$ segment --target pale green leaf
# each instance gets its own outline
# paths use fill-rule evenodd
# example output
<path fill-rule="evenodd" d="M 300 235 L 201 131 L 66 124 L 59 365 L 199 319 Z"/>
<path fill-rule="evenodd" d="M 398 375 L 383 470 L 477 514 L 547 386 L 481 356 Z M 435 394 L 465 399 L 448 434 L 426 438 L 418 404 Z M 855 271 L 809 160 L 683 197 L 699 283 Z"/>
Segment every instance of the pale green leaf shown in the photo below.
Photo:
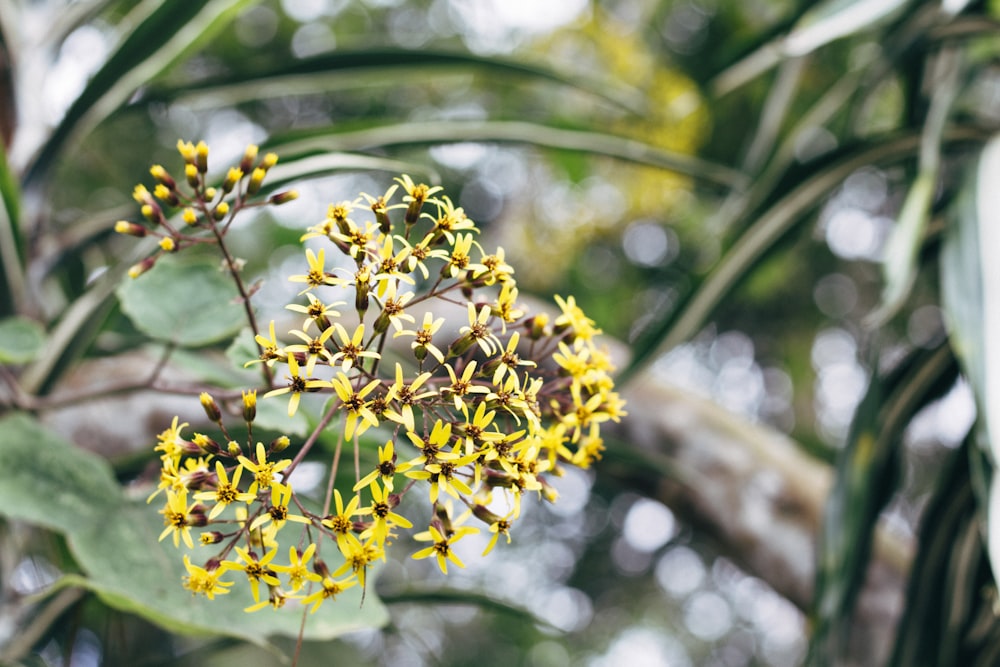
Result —
<path fill-rule="evenodd" d="M 0 363 L 25 363 L 35 359 L 40 355 L 45 343 L 45 333 L 42 327 L 35 321 L 21 317 L 14 317 L 0 320 Z"/>
<path fill-rule="evenodd" d="M 201 546 L 192 551 L 175 549 L 169 539 L 157 541 L 164 524 L 156 506 L 125 496 L 104 459 L 74 446 L 40 426 L 33 418 L 18 414 L 0 420 L 0 450 L 5 454 L 5 464 L 0 470 L 0 513 L 9 519 L 30 522 L 63 533 L 84 576 L 67 577 L 61 585 L 79 585 L 96 592 L 109 606 L 142 616 L 174 632 L 225 635 L 260 644 L 275 636 L 297 637 L 304 608 L 292 601 L 280 610 L 265 609 L 253 614 L 242 611 L 253 602 L 244 580 L 238 582 L 233 593 L 210 600 L 194 596 L 182 587 L 183 553 L 190 553 L 194 564 L 202 564 L 209 555 Z M 305 624 L 306 639 L 326 640 L 356 629 L 383 626 L 388 620 L 387 610 L 371 589 L 362 603 L 362 592 L 357 586 L 344 592 L 336 601 L 327 601 Z M 275 563 L 285 563 L 287 550 L 277 555 Z M 224 579 L 235 581 L 243 574 L 236 571 Z"/>
<path fill-rule="evenodd" d="M 138 329 L 153 339 L 167 341 L 184 346 L 201 346 L 222 340 L 236 333 L 245 322 L 245 309 L 237 301 L 238 293 L 233 283 L 219 270 L 216 263 L 165 256 L 160 259 L 152 269 L 137 278 L 125 281 L 117 291 L 122 309 Z"/>

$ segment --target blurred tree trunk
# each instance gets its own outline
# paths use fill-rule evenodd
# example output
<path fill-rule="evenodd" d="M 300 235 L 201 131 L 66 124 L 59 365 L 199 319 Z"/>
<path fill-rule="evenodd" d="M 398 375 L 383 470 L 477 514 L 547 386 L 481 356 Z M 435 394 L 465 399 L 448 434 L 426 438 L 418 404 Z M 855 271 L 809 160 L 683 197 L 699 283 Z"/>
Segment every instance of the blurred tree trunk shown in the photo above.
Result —
<path fill-rule="evenodd" d="M 612 466 L 612 473 L 630 485 L 644 489 L 677 512 L 681 519 L 718 542 L 724 552 L 751 574 L 762 579 L 804 611 L 810 608 L 815 574 L 817 541 L 824 503 L 833 481 L 832 468 L 808 455 L 785 434 L 731 414 L 714 403 L 677 388 L 648 371 L 632 380 L 622 391 L 628 401 L 629 416 L 616 431 L 624 441 L 660 463 L 656 469 L 670 471 L 652 478 L 634 466 Z M 852 665 L 884 664 L 895 634 L 912 547 L 880 527 L 875 542 L 875 556 L 858 603 L 848 653 Z"/>

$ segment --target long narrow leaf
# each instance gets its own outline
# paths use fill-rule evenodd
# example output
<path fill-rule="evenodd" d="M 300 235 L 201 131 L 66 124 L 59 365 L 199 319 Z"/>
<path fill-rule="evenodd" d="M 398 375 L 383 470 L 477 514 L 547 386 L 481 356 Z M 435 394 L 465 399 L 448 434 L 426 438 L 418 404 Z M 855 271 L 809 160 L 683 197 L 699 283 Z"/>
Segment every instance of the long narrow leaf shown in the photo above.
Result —
<path fill-rule="evenodd" d="M 434 121 L 419 123 L 406 123 L 350 132 L 338 132 L 334 129 L 321 131 L 305 138 L 276 139 L 273 148 L 283 154 L 296 155 L 325 152 L 370 150 L 376 148 L 407 145 L 428 145 L 457 142 L 481 142 L 520 143 L 605 156 L 682 173 L 707 182 L 730 188 L 744 188 L 748 179 L 741 173 L 728 167 L 683 154 L 664 150 L 640 141 L 603 133 L 563 129 L 525 122 L 509 121 Z"/>
<path fill-rule="evenodd" d="M 789 33 L 762 46 L 721 73 L 711 84 L 715 95 L 724 95 L 756 78 L 784 60 L 809 54 L 838 39 L 868 30 L 892 17 L 911 0 L 826 0 L 805 13 Z"/>
<path fill-rule="evenodd" d="M 874 164 L 888 164 L 916 156 L 921 137 L 911 133 L 851 149 L 840 158 L 808 177 L 760 215 L 757 220 L 728 251 L 716 267 L 686 300 L 643 340 L 634 347 L 634 356 L 624 375 L 630 376 L 648 361 L 696 334 L 720 302 L 776 243 L 811 211 L 851 173 L 862 166 Z M 980 140 L 982 136 L 977 130 L 954 130 L 946 134 L 945 144 L 954 145 Z"/>
<path fill-rule="evenodd" d="M 2 270 L 3 284 L 6 293 L 0 296 L 0 317 L 17 313 L 24 312 L 24 306 L 26 278 L 22 258 L 22 240 L 19 226 L 20 220 L 20 193 L 7 162 L 6 153 L 0 145 L 0 266 Z"/>
<path fill-rule="evenodd" d="M 196 106 L 209 105 L 213 107 L 236 104 L 252 100 L 300 94 L 310 94 L 354 84 L 365 85 L 381 81 L 413 80 L 416 73 L 422 81 L 448 71 L 468 72 L 481 71 L 491 76 L 508 75 L 527 81 L 546 81 L 582 90 L 633 113 L 641 114 L 646 112 L 643 93 L 621 82 L 556 71 L 550 67 L 497 56 L 481 56 L 456 51 L 393 49 L 383 49 L 340 50 L 280 64 L 270 69 L 259 69 L 243 74 L 229 74 L 223 79 L 211 79 L 180 86 L 153 86 L 143 94 L 143 101 L 179 101 Z"/>
<path fill-rule="evenodd" d="M 875 529 L 882 510 L 896 489 L 900 478 L 898 464 L 904 431 L 918 410 L 953 385 L 958 371 L 954 357 L 946 345 L 932 351 L 917 350 L 884 377 L 875 374 L 855 414 L 847 444 L 838 458 L 835 486 L 827 501 L 820 539 L 815 598 L 812 614 L 813 632 L 810 663 L 817 664 L 834 657 L 844 635 L 849 629 L 853 607 L 867 570 Z"/>
<path fill-rule="evenodd" d="M 1000 135 L 988 142 L 981 152 L 976 169 L 969 174 L 951 212 L 951 225 L 942 248 L 941 264 L 942 282 L 942 300 L 952 339 L 977 398 L 981 415 L 982 443 L 991 450 L 994 462 L 1000 452 L 1000 425 L 995 421 L 1000 407 L 1000 352 L 993 343 L 1000 334 L 1000 265 L 996 260 L 1000 245 L 1000 192 L 996 185 L 1000 180 Z M 988 547 L 994 573 L 1000 573 L 1000 486 L 995 475 L 988 499 Z"/>
<path fill-rule="evenodd" d="M 93 77 L 26 170 L 25 185 L 35 183 L 50 169 L 65 145 L 75 138 L 82 136 L 126 103 L 136 90 L 155 78 L 220 31 L 252 0 L 187 0 L 183 2 L 164 2 L 131 32 Z M 141 5 L 136 11 L 144 10 Z"/>

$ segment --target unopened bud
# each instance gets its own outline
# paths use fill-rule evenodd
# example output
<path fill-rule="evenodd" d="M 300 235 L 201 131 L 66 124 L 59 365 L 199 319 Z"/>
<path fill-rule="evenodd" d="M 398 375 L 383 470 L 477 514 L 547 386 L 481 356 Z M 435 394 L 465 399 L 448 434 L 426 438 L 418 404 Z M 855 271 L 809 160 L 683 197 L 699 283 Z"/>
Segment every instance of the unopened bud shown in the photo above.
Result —
<path fill-rule="evenodd" d="M 263 158 L 259 166 L 265 170 L 268 170 L 274 166 L 278 161 L 278 155 L 272 152 L 268 152 Z"/>
<path fill-rule="evenodd" d="M 183 210 L 182 217 L 185 223 L 190 226 L 196 225 L 198 221 L 197 215 L 196 211 L 192 208 L 188 207 Z"/>
<path fill-rule="evenodd" d="M 313 559 L 313 568 L 314 572 L 324 578 L 330 578 L 330 571 L 328 567 L 325 562 L 321 558 L 317 557 Z"/>
<path fill-rule="evenodd" d="M 242 447 L 235 440 L 230 440 L 227 444 L 227 452 L 231 458 L 237 458 L 243 455 Z"/>
<path fill-rule="evenodd" d="M 166 170 L 159 164 L 151 166 L 150 171 L 151 175 L 171 190 L 176 189 L 176 182 Z"/>
<path fill-rule="evenodd" d="M 264 178 L 266 174 L 266 170 L 260 167 L 253 169 L 247 188 L 247 192 L 252 195 L 257 193 L 260 189 Z"/>
<path fill-rule="evenodd" d="M 179 200 L 174 192 L 164 184 L 160 183 L 155 186 L 154 190 L 154 194 L 156 198 L 167 203 L 171 206 L 176 206 L 179 204 Z"/>
<path fill-rule="evenodd" d="M 540 340 L 544 335 L 549 322 L 549 316 L 545 313 L 540 313 L 530 320 L 529 338 L 533 340 Z"/>
<path fill-rule="evenodd" d="M 239 168 L 244 174 L 250 172 L 253 166 L 253 161 L 256 159 L 259 149 L 257 145 L 251 144 L 247 146 L 247 147 L 240 163 Z"/>
<path fill-rule="evenodd" d="M 156 259 L 156 255 L 154 255 L 145 259 L 129 268 L 128 273 L 130 278 L 134 279 L 151 269 L 155 263 Z"/>
<path fill-rule="evenodd" d="M 196 147 L 196 158 L 195 162 L 199 171 L 203 174 L 207 172 L 208 166 L 208 157 L 209 149 L 207 145 L 204 141 L 199 141 Z"/>
<path fill-rule="evenodd" d="M 162 237 L 158 244 L 163 251 L 172 253 L 176 251 L 177 247 L 176 243 L 172 237 Z"/>
<path fill-rule="evenodd" d="M 247 422 L 253 422 L 256 416 L 257 396 L 256 389 L 242 392 L 243 412 L 244 420 Z"/>
<path fill-rule="evenodd" d="M 146 236 L 148 230 L 144 226 L 127 221 L 121 220 L 115 223 L 114 231 L 120 234 L 135 236 L 140 238 Z"/>
<path fill-rule="evenodd" d="M 221 421 L 221 411 L 218 405 L 212 396 L 206 392 L 202 392 L 199 397 L 200 402 L 204 410 L 210 421 L 217 422 Z"/>
<path fill-rule="evenodd" d="M 224 536 L 220 531 L 208 531 L 201 533 L 199 539 L 200 545 L 207 546 L 221 542 Z"/>
<path fill-rule="evenodd" d="M 222 185 L 222 189 L 224 193 L 230 192 L 245 174 L 239 168 L 233 167 L 228 170 L 227 175 Z"/>
<path fill-rule="evenodd" d="M 185 165 L 185 175 L 188 185 L 193 188 L 197 187 L 199 183 L 199 173 L 195 164 L 192 163 Z"/>
<path fill-rule="evenodd" d="M 141 184 L 137 184 L 133 190 L 133 199 L 141 205 L 143 205 L 151 202 L 152 198 L 147 188 Z"/>
<path fill-rule="evenodd" d="M 206 452 L 212 454 L 220 453 L 221 449 L 217 442 L 204 434 L 196 433 L 192 438 L 192 442 L 198 449 L 203 451 L 197 453 L 202 453 Z"/>
<path fill-rule="evenodd" d="M 274 453 L 278 453 L 286 449 L 290 444 L 290 440 L 286 435 L 281 435 L 272 441 L 270 445 L 270 451 Z"/>
<path fill-rule="evenodd" d="M 218 221 L 222 220 L 229 212 L 230 208 L 228 202 L 220 202 L 215 208 L 212 212 L 213 218 Z"/>
<path fill-rule="evenodd" d="M 297 199 L 299 195 L 298 190 L 289 190 L 283 192 L 277 193 L 271 196 L 268 201 L 274 205 L 281 205 Z"/>
<path fill-rule="evenodd" d="M 196 160 L 196 152 L 193 143 L 184 141 L 179 139 L 177 143 L 177 149 L 186 163 L 193 165 Z"/>
<path fill-rule="evenodd" d="M 467 333 L 452 343 L 448 351 L 447 356 L 460 356 L 466 352 L 471 347 L 475 341 L 474 337 L 470 334 Z"/>

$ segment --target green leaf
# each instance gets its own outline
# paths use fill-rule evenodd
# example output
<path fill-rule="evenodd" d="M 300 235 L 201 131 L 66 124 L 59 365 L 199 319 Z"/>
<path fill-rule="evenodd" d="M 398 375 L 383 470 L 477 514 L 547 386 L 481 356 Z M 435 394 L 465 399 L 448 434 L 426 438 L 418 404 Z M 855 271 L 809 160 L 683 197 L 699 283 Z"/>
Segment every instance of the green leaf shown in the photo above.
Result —
<path fill-rule="evenodd" d="M 592 131 L 572 130 L 520 121 L 430 121 L 404 123 L 342 133 L 334 129 L 323 129 L 303 138 L 278 138 L 268 147 L 282 155 L 304 155 L 334 151 L 357 151 L 394 146 L 473 142 L 519 143 L 598 155 L 681 173 L 706 182 L 728 188 L 742 189 L 749 184 L 744 174 L 727 166 L 684 154 L 670 151 L 630 138 Z"/>
<path fill-rule="evenodd" d="M 23 317 L 15 317 L 0 320 L 0 363 L 24 363 L 37 359 L 45 344 L 45 331 L 37 322 Z"/>
<path fill-rule="evenodd" d="M 4 464 L 0 469 L 0 512 L 12 519 L 22 520 L 64 533 L 70 533 L 85 523 L 106 520 L 121 500 L 119 487 L 107 462 L 94 454 L 77 448 L 44 429 L 34 420 L 22 413 L 0 419 L 0 450 L 3 454 Z"/>
<path fill-rule="evenodd" d="M 226 78 L 204 80 L 188 86 L 151 88 L 144 97 L 144 101 L 181 101 L 186 104 L 219 106 L 234 105 L 264 98 L 316 93 L 353 86 L 371 86 L 373 82 L 396 83 L 401 80 L 411 84 L 414 80 L 425 81 L 449 70 L 464 73 L 480 70 L 492 77 L 506 74 L 523 81 L 546 81 L 580 89 L 635 113 L 644 113 L 643 93 L 619 81 L 595 80 L 585 75 L 560 72 L 548 66 L 494 56 L 480 56 L 463 52 L 426 49 L 369 48 L 360 50 L 338 50 L 288 62 L 282 62 L 272 69 L 259 69 L 246 74 L 227 73 Z"/>
<path fill-rule="evenodd" d="M 718 305 L 791 229 L 806 219 L 805 215 L 814 209 L 855 170 L 867 165 L 889 164 L 915 156 L 920 146 L 920 136 L 911 133 L 849 147 L 804 177 L 785 194 L 754 218 L 753 223 L 727 250 L 720 261 L 696 288 L 661 322 L 635 344 L 633 357 L 619 377 L 627 379 L 650 360 L 693 336 L 708 320 Z M 945 145 L 961 144 L 979 140 L 980 134 L 975 131 L 960 130 L 945 134 Z"/>
<path fill-rule="evenodd" d="M 0 144 L 0 273 L 3 277 L 5 295 L 0 293 L 0 314 L 17 312 L 22 309 L 26 286 L 22 254 L 22 235 L 19 227 L 20 217 L 20 193 L 14 174 L 9 167 L 5 148 Z"/>
<path fill-rule="evenodd" d="M 192 561 L 199 564 L 207 557 L 204 552 L 175 549 L 169 540 L 157 541 L 163 525 L 156 508 L 140 500 L 125 498 L 106 461 L 59 438 L 22 413 L 0 420 L 0 451 L 4 452 L 5 464 L 0 470 L 0 513 L 10 519 L 30 522 L 63 533 L 84 576 L 65 577 L 60 586 L 79 585 L 97 593 L 107 604 L 127 612 L 138 614 L 172 631 L 193 634 L 221 634 L 263 645 L 270 636 L 297 637 L 303 617 L 303 607 L 290 603 L 280 610 L 266 609 L 251 615 L 241 610 L 253 603 L 247 586 L 237 584 L 238 591 L 209 600 L 196 597 L 182 587 L 184 553 L 192 553 Z M 353 630 L 384 625 L 389 619 L 384 605 L 370 589 L 361 605 L 362 592 L 356 586 L 308 617 L 304 632 L 307 639 L 329 639 Z M 287 552 L 279 554 L 276 562 L 282 562 Z M 236 580 L 238 572 L 225 579 Z"/>
<path fill-rule="evenodd" d="M 846 446 L 842 449 L 838 458 L 835 485 L 826 503 L 819 543 L 816 588 L 812 613 L 811 664 L 821 664 L 823 660 L 834 659 L 844 633 L 850 630 L 853 607 L 868 567 L 875 530 L 883 509 L 896 490 L 900 479 L 899 463 L 905 429 L 918 411 L 953 385 L 958 371 L 955 359 L 947 345 L 933 350 L 916 350 L 885 375 L 874 376 L 856 412 Z"/>
<path fill-rule="evenodd" d="M 807 55 L 838 39 L 867 31 L 894 16 L 909 0 L 827 0 L 809 9 L 788 33 L 763 45 L 728 68 L 717 77 L 712 86 L 716 95 L 724 95 L 754 79 L 784 60 Z"/>
<path fill-rule="evenodd" d="M 993 461 L 1000 460 L 1000 426 L 995 419 L 1000 405 L 1000 351 L 994 343 L 1000 334 L 1000 265 L 995 255 L 1000 245 L 1000 190 L 996 185 L 1000 180 L 1000 134 L 984 145 L 975 169 L 970 171 L 950 213 L 951 222 L 941 250 L 942 303 L 953 344 L 976 396 L 980 415 L 981 440 L 990 448 Z M 989 491 L 988 512 L 988 549 L 994 574 L 1000 577 L 1000 484 L 996 475 Z"/>
<path fill-rule="evenodd" d="M 183 2 L 143 2 L 121 21 L 125 25 L 134 24 L 132 28 L 79 95 L 26 171 L 24 182 L 28 184 L 38 182 L 55 163 L 62 149 L 74 139 L 84 135 L 126 104 L 138 89 L 166 71 L 228 25 L 233 18 L 254 0 L 187 0 Z"/>
<path fill-rule="evenodd" d="M 245 322 L 245 310 L 237 301 L 238 293 L 232 282 L 218 270 L 217 264 L 199 260 L 187 260 L 173 256 L 163 256 L 150 271 L 134 279 L 122 283 L 117 292 L 122 309 L 138 329 L 154 339 L 192 347 L 205 345 L 222 340 L 236 333 Z"/>

